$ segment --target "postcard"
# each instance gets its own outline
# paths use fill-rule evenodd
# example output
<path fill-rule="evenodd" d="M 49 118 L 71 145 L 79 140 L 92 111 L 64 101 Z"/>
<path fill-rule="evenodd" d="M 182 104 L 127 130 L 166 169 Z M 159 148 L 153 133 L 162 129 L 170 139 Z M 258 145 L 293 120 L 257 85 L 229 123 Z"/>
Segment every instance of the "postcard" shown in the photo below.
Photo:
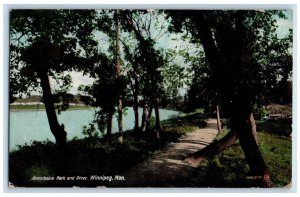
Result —
<path fill-rule="evenodd" d="M 263 10 L 247 9 L 63 9 L 10 9 L 9 14 L 10 25 L 9 44 L 9 136 L 8 170 L 9 188 L 117 188 L 290 188 L 292 183 L 292 122 L 293 50 L 293 9 L 267 9 Z"/>

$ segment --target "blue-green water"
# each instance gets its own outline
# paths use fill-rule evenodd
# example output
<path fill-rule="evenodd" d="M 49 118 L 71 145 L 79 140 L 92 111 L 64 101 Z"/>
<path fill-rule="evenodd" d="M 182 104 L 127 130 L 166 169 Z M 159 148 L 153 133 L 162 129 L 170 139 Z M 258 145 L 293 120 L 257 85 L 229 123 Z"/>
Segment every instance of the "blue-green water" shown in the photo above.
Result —
<path fill-rule="evenodd" d="M 10 150 L 16 149 L 18 144 L 19 145 L 29 144 L 33 141 L 42 141 L 46 140 L 55 141 L 54 137 L 51 133 L 47 118 L 46 111 L 20 111 L 18 112 L 10 112 L 10 119 L 9 144 Z M 87 125 L 93 119 L 94 111 L 93 109 L 86 109 L 84 110 L 72 110 L 66 111 L 61 113 L 58 117 L 59 122 L 64 124 L 67 132 L 67 137 L 69 141 L 75 137 L 83 138 L 82 130 L 83 126 Z M 132 129 L 134 126 L 134 116 L 133 109 L 129 108 L 126 114 L 123 119 L 123 126 L 124 130 Z M 169 110 L 160 109 L 161 120 L 165 120 L 173 117 L 178 115 L 180 113 L 175 111 Z M 118 131 L 117 121 L 114 116 L 113 123 L 113 133 Z M 141 119 L 142 113 L 142 109 L 139 109 L 140 120 Z"/>

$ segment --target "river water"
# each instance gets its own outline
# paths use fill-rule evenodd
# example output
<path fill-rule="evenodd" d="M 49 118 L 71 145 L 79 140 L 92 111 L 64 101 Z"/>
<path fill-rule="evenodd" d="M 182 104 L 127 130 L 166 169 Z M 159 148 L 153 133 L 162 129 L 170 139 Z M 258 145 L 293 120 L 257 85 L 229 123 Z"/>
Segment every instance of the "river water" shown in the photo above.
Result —
<path fill-rule="evenodd" d="M 9 136 L 9 143 L 10 151 L 16 149 L 18 145 L 30 144 L 33 141 L 42 141 L 46 140 L 55 141 L 54 137 L 51 133 L 47 118 L 46 111 L 15 111 L 10 113 Z M 71 110 L 65 111 L 58 115 L 59 122 L 65 124 L 65 129 L 68 133 L 67 137 L 69 141 L 75 137 L 79 138 L 83 138 L 82 130 L 83 126 L 87 125 L 93 119 L 94 111 L 93 109 L 85 109 L 83 110 Z M 134 128 L 134 117 L 133 108 L 128 108 L 126 114 L 123 118 L 123 129 L 126 130 Z M 160 114 L 161 120 L 165 120 L 174 117 L 178 116 L 179 112 L 176 111 L 160 109 Z M 114 133 L 118 131 L 117 120 L 115 116 L 113 119 L 113 125 L 112 129 Z M 140 120 L 141 119 L 142 113 L 142 109 L 139 109 Z"/>

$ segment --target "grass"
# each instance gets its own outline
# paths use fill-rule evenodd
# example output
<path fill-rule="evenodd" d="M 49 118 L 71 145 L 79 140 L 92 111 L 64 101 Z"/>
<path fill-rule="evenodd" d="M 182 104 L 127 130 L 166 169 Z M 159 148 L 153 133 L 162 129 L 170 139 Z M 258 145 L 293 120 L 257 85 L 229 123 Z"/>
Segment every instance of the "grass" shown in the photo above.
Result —
<path fill-rule="evenodd" d="M 109 145 L 104 139 L 96 138 L 74 139 L 68 143 L 68 147 L 62 151 L 50 142 L 34 142 L 31 145 L 23 146 L 19 149 L 10 153 L 9 162 L 9 178 L 12 183 L 18 186 L 33 187 L 44 187 L 83 186 L 87 187 L 104 186 L 109 186 L 109 182 L 105 181 L 95 181 L 91 182 L 81 181 L 31 181 L 32 176 L 54 176 L 61 175 L 66 176 L 113 175 L 121 175 L 131 167 L 157 152 L 161 150 L 167 144 L 171 142 L 177 141 L 179 137 L 206 125 L 204 116 L 200 113 L 192 113 L 181 115 L 180 117 L 162 121 L 162 127 L 164 131 L 163 140 L 157 140 L 153 131 L 143 136 L 136 136 L 133 132 L 129 131 L 124 133 L 124 144 L 117 143 L 117 136 L 113 137 L 112 141 Z M 288 184 L 291 180 L 292 158 L 292 144 L 289 136 L 291 129 L 289 122 L 279 120 L 278 123 L 271 121 L 257 122 L 259 141 L 259 146 L 265 161 L 269 169 L 274 187 L 282 187 Z M 190 179 L 189 185 L 193 185 L 196 187 L 251 187 L 248 177 L 249 169 L 242 150 L 238 142 L 223 152 L 217 155 L 211 160 L 203 161 L 198 168 L 197 172 Z M 222 138 L 229 131 L 226 129 L 216 137 L 218 139 Z"/>
<path fill-rule="evenodd" d="M 162 126 L 164 130 L 163 140 L 156 140 L 154 132 L 149 131 L 143 136 L 137 136 L 132 131 L 124 132 L 124 140 L 123 144 L 118 143 L 117 136 L 113 136 L 110 145 L 104 138 L 96 138 L 74 139 L 68 142 L 67 147 L 62 150 L 49 141 L 41 142 L 34 142 L 30 145 L 22 146 L 17 151 L 10 152 L 9 163 L 9 180 L 17 186 L 28 187 L 69 187 L 74 185 L 88 187 L 103 186 L 101 185 L 109 186 L 109 182 L 97 181 L 32 181 L 32 176 L 75 176 L 106 175 L 120 175 L 134 165 L 165 147 L 165 145 L 171 142 L 177 141 L 179 137 L 191 131 L 195 128 L 205 126 L 202 116 L 195 114 L 183 117 L 162 121 Z"/>
<path fill-rule="evenodd" d="M 198 173 L 194 179 L 195 185 L 203 187 L 251 187 L 251 182 L 247 178 L 249 171 L 249 169 L 239 142 L 238 142 L 229 148 L 216 156 L 211 160 L 207 160 L 201 163 L 198 169 Z M 267 122 L 259 123 L 257 129 L 268 128 L 272 128 L 276 125 L 275 133 L 271 133 L 272 130 L 258 130 L 259 146 L 267 166 L 270 172 L 271 178 L 273 183 L 272 187 L 283 187 L 291 182 L 292 168 L 292 143 L 290 138 L 281 134 L 287 134 L 291 132 L 288 122 L 280 121 L 278 125 L 274 121 Z M 221 133 L 216 137 L 219 139 L 226 135 L 229 129 L 225 129 L 225 131 Z"/>
<path fill-rule="evenodd" d="M 125 142 L 121 145 L 114 137 L 110 144 L 100 139 L 79 139 L 68 142 L 68 146 L 63 151 L 50 142 L 35 142 L 30 146 L 23 146 L 17 151 L 10 153 L 9 165 L 10 169 L 9 174 L 9 178 L 11 182 L 18 186 L 33 187 L 47 186 L 54 187 L 72 186 L 77 185 L 91 187 L 101 184 L 107 185 L 107 183 L 100 182 L 66 181 L 39 181 L 41 182 L 31 181 L 32 176 L 72 176 L 109 175 L 121 174 L 125 170 L 132 166 L 161 148 L 164 145 L 158 141 L 148 138 L 150 139 L 135 140 L 133 135 L 125 133 Z"/>
<path fill-rule="evenodd" d="M 201 114 L 203 113 L 191 113 L 189 114 L 184 114 L 179 117 L 180 118 L 175 118 L 163 121 L 162 122 L 162 129 L 164 130 L 165 134 L 172 134 L 170 135 L 175 136 L 179 137 L 195 130 L 200 127 L 201 128 L 206 126 L 206 122 L 204 121 L 205 117 Z"/>
<path fill-rule="evenodd" d="M 272 120 L 258 121 L 257 122 L 257 130 L 262 132 L 267 133 L 275 134 L 281 136 L 289 137 L 291 135 L 292 129 L 292 123 L 291 119 L 280 119 L 274 120 L 270 119 Z"/>

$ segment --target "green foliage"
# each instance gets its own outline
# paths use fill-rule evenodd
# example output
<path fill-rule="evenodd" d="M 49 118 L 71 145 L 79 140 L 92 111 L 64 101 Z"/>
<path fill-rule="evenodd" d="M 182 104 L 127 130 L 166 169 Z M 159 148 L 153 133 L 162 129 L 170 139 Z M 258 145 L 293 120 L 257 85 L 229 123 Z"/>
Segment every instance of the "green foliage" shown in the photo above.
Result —
<path fill-rule="evenodd" d="M 212 160 L 207 160 L 201 163 L 195 176 L 194 175 L 195 186 L 208 187 L 247 187 L 251 186 L 251 181 L 248 177 L 249 168 L 246 161 L 240 144 L 238 142 L 231 147 L 215 156 Z M 283 187 L 291 182 L 292 174 L 292 163 L 291 165 L 292 157 L 292 144 L 290 139 L 273 134 L 258 132 L 259 142 L 259 146 L 266 163 L 269 169 L 274 187 Z M 229 132 L 225 129 L 216 137 L 220 139 Z"/>
<path fill-rule="evenodd" d="M 61 92 L 66 92 L 71 84 L 71 78 L 62 74 L 63 71 L 74 69 L 81 64 L 88 63 L 87 59 L 80 56 L 79 45 L 84 51 L 86 42 L 88 36 L 92 31 L 94 15 L 94 11 L 90 10 L 12 10 L 10 14 L 11 23 L 10 28 L 10 84 L 11 86 L 10 90 L 11 100 L 17 95 L 27 94 L 28 96 L 32 90 L 40 90 L 40 80 L 37 71 L 43 67 L 47 70 L 47 74 L 57 81 L 60 81 L 62 90 Z M 36 50 L 38 43 L 45 45 Z M 47 66 L 40 66 L 47 63 Z"/>
<path fill-rule="evenodd" d="M 156 11 L 150 12 L 146 12 L 142 10 L 125 10 L 120 13 L 124 31 L 127 31 L 130 36 L 127 40 L 135 39 L 135 46 L 130 43 L 122 42 L 124 46 L 125 58 L 131 66 L 129 70 L 129 81 L 131 84 L 131 89 L 134 95 L 142 94 L 144 102 L 153 103 L 155 99 L 160 99 L 165 90 L 164 88 L 166 84 L 164 81 L 165 76 L 163 71 L 168 63 L 168 59 L 163 55 L 165 54 L 162 47 L 157 48 L 156 42 L 166 33 L 167 27 L 166 27 L 164 15 Z M 130 50 L 129 46 L 133 46 Z M 138 84 L 138 86 L 133 86 Z"/>
<path fill-rule="evenodd" d="M 292 120 L 290 119 L 276 119 L 278 120 L 273 120 L 257 121 L 256 126 L 257 126 L 257 130 L 261 131 L 261 132 L 275 135 L 287 137 L 290 137 L 292 132 Z"/>
<path fill-rule="evenodd" d="M 226 111 L 230 111 L 230 102 L 235 99 L 235 95 L 244 94 L 251 98 L 254 103 L 263 103 L 275 101 L 274 94 L 274 90 L 277 89 L 279 83 L 284 83 L 288 81 L 291 75 L 292 67 L 292 58 L 291 54 L 292 42 L 292 30 L 284 38 L 280 38 L 277 34 L 277 19 L 285 15 L 284 11 L 278 10 L 264 10 L 263 12 L 252 10 L 230 10 L 226 11 L 220 10 L 216 11 L 204 10 L 195 11 L 193 10 L 167 11 L 172 21 L 171 30 L 178 32 L 186 31 L 190 33 L 194 42 L 203 44 L 205 52 L 205 61 L 200 51 L 194 65 L 199 68 L 194 69 L 195 75 L 191 85 L 188 97 L 190 103 L 189 106 L 207 106 L 212 103 L 220 102 Z M 283 92 L 277 90 L 276 93 L 282 93 L 282 97 L 286 97 Z M 207 67 L 206 60 L 209 60 L 209 67 Z"/>
<path fill-rule="evenodd" d="M 276 187 L 282 187 L 286 185 L 291 182 L 292 174 L 291 175 L 292 169 L 292 146 L 291 139 L 276 135 L 277 134 L 259 133 L 259 138 L 260 142 L 259 143 L 262 153 L 264 156 L 266 164 L 269 168 L 272 179 L 275 188 Z"/>
<path fill-rule="evenodd" d="M 113 135 L 111 143 L 108 144 L 103 138 L 99 138 L 93 125 L 89 125 L 91 128 L 86 127 L 82 130 L 90 137 L 82 139 L 74 139 L 69 141 L 65 150 L 60 150 L 53 143 L 48 141 L 42 142 L 35 142 L 29 145 L 22 146 L 17 150 L 10 152 L 9 159 L 10 172 L 9 173 L 9 180 L 17 186 L 29 186 L 62 187 L 78 185 L 79 186 L 88 186 L 92 187 L 102 185 L 109 186 L 109 182 L 104 182 L 90 181 L 86 182 L 74 181 L 53 182 L 49 181 L 39 182 L 30 181 L 33 172 L 35 176 L 54 176 L 58 175 L 71 176 L 77 175 L 88 176 L 92 174 L 102 174 L 106 175 L 115 174 L 121 174 L 141 161 L 165 147 L 166 143 L 177 141 L 179 137 L 186 133 L 191 132 L 190 128 L 204 127 L 205 123 L 201 117 L 195 114 L 164 121 L 162 124 L 166 132 L 162 141 L 158 141 L 155 136 L 148 135 L 141 138 L 135 135 L 135 132 L 131 131 L 124 132 L 124 141 L 121 145 L 117 139 L 117 135 Z"/>
<path fill-rule="evenodd" d="M 182 115 L 178 118 L 169 119 L 169 120 L 162 121 L 162 127 L 165 132 L 168 133 L 186 134 L 195 130 L 206 126 L 206 122 L 202 119 L 204 119 L 204 116 L 200 113 L 195 112 L 195 113 L 188 114 Z"/>
<path fill-rule="evenodd" d="M 152 114 L 149 121 L 149 129 L 154 129 L 155 127 L 155 123 L 156 121 L 154 116 Z"/>
<path fill-rule="evenodd" d="M 88 137 L 89 138 L 98 138 L 99 136 L 99 134 L 96 129 L 94 125 L 95 124 L 90 123 L 88 126 L 84 126 L 83 129 L 82 133 L 83 135 Z"/>
<path fill-rule="evenodd" d="M 200 178 L 196 178 L 195 184 L 200 185 L 203 187 L 244 187 L 249 187 L 249 183 L 247 181 L 247 172 L 249 172 L 249 167 L 248 169 L 247 163 L 244 158 L 242 150 L 237 143 L 236 145 L 231 146 L 231 147 L 225 151 L 219 154 L 211 160 L 207 160 L 200 164 L 198 168 L 198 172 L 195 176 Z M 201 179 L 200 176 L 201 174 Z"/>
<path fill-rule="evenodd" d="M 260 120 L 264 118 L 268 117 L 269 113 L 265 107 L 261 107 L 255 106 L 253 111 L 254 117 L 255 119 L 259 119 Z"/>
<path fill-rule="evenodd" d="M 45 110 L 45 106 L 43 104 L 41 105 L 10 105 L 10 110 L 15 111 L 30 110 L 30 111 L 41 110 Z M 68 110 L 78 110 L 85 109 L 89 109 L 92 107 L 85 105 L 70 105 L 68 108 Z"/>
<path fill-rule="evenodd" d="M 170 18 L 166 18 L 163 11 L 148 12 L 141 10 L 100 10 L 11 10 L 10 47 L 10 102 L 20 95 L 40 90 L 41 71 L 45 71 L 58 85 L 53 98 L 59 104 L 55 106 L 58 112 L 68 109 L 72 96 L 68 93 L 72 84 L 71 76 L 63 72 L 74 70 L 82 72 L 95 80 L 92 85 L 79 87 L 86 104 L 96 107 L 94 120 L 82 129 L 86 139 L 75 139 L 69 142 L 67 150 L 60 150 L 49 142 L 41 143 L 34 142 L 31 146 L 20 147 L 20 150 L 10 153 L 10 180 L 18 186 L 41 186 L 39 182 L 35 183 L 29 181 L 32 174 L 49 176 L 63 173 L 67 175 L 108 174 L 122 172 L 164 146 L 164 142 L 159 142 L 148 136 L 144 139 L 139 139 L 131 132 L 126 133 L 124 144 L 117 143 L 116 135 L 110 145 L 98 137 L 104 133 L 107 123 L 114 113 L 120 95 L 129 100 L 131 95 L 125 94 L 131 85 L 132 92 L 150 103 L 159 98 L 163 105 L 183 109 L 183 100 L 178 90 L 189 84 L 186 100 L 187 110 L 192 111 L 197 108 L 208 108 L 220 103 L 229 114 L 234 96 L 242 92 L 247 94 L 255 104 L 266 103 L 273 101 L 289 103 L 291 99 L 291 91 L 292 57 L 290 51 L 292 47 L 292 32 L 280 39 L 277 34 L 276 17 L 285 18 L 284 12 L 273 10 L 263 12 L 251 10 L 216 10 L 184 10 L 168 11 Z M 291 143 L 288 137 L 279 137 L 275 134 L 289 136 L 292 128 L 284 122 L 272 122 L 268 121 L 257 124 L 258 129 L 265 132 L 259 134 L 260 140 L 260 147 L 270 169 L 275 186 L 282 186 L 290 181 L 291 173 Z M 238 143 L 210 161 L 204 162 L 199 172 L 200 180 L 196 179 L 197 184 L 207 186 L 248 186 L 246 180 L 248 168 Z M 197 111 L 190 114 L 162 122 L 162 128 L 165 132 L 166 142 L 177 140 L 179 136 L 183 135 L 205 125 L 203 111 Z M 166 50 L 158 44 L 158 40 L 167 33 L 167 29 L 182 33 L 182 37 L 173 39 L 188 41 L 196 49 L 192 52 L 185 48 Z M 115 45 L 116 19 L 121 19 L 123 38 L 123 53 L 119 59 L 124 66 L 124 78 L 119 77 L 115 69 Z M 94 35 L 95 31 L 107 35 L 108 49 L 105 51 L 101 40 Z M 257 108 L 255 114 L 259 117 L 264 117 L 267 113 L 263 108 Z M 208 37 L 201 36 L 206 22 L 208 26 Z M 150 129 L 154 128 L 155 118 L 150 118 Z M 215 46 L 206 47 L 210 38 Z M 183 59 L 183 64 L 178 63 L 178 56 Z M 57 186 L 56 181 L 46 186 Z M 85 186 L 91 183 L 79 183 Z M 73 184 L 66 182 L 66 186 Z"/>
<path fill-rule="evenodd" d="M 108 123 L 111 119 L 116 110 L 115 109 L 118 103 L 120 96 L 124 97 L 126 85 L 123 75 L 117 72 L 116 65 L 116 61 L 118 57 L 118 62 L 123 62 L 123 61 L 120 55 L 116 50 L 116 35 L 117 29 L 116 22 L 118 19 L 118 10 L 99 10 L 97 17 L 97 25 L 94 30 L 106 35 L 108 40 L 107 41 L 108 49 L 104 52 L 98 47 L 102 45 L 101 40 L 94 37 L 91 40 L 96 43 L 90 47 L 90 54 L 93 61 L 90 65 L 78 69 L 86 74 L 95 79 L 92 85 L 84 86 L 80 86 L 78 89 L 84 98 L 85 102 L 97 108 L 95 112 L 94 119 L 91 124 L 97 124 L 98 128 L 101 133 L 104 133 L 104 129 L 107 128 Z M 122 72 L 122 67 L 120 67 L 120 72 Z M 105 21 L 104 25 L 100 24 Z"/>
<path fill-rule="evenodd" d="M 200 114 L 204 114 L 204 109 L 202 108 L 198 108 L 200 109 L 195 109 L 195 112 Z"/>

